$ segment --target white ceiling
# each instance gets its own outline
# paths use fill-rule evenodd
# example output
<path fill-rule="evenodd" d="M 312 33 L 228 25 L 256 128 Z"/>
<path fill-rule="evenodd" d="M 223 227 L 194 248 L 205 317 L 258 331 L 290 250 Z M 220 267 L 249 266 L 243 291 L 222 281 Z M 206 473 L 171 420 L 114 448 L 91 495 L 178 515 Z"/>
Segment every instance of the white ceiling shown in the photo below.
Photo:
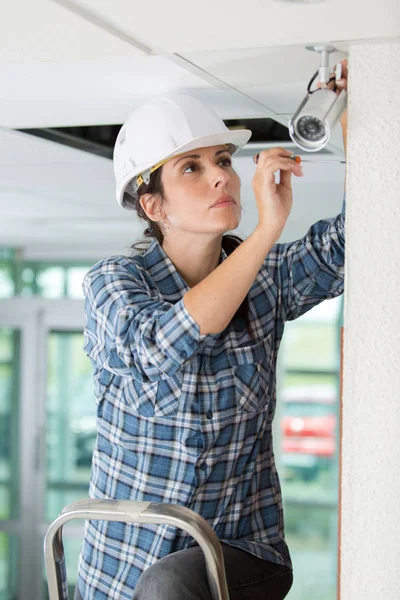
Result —
<path fill-rule="evenodd" d="M 347 56 L 349 44 L 382 40 L 400 39 L 400 5 L 397 0 L 374 2 L 340 0 L 301 5 L 275 0 L 216 0 L 199 3 L 180 0 L 152 3 L 122 0 L 88 0 L 79 3 L 66 0 L 15 0 L 0 6 L 0 128 L 0 208 L 1 214 L 0 245 L 21 246 L 28 256 L 100 257 L 108 253 L 124 252 L 143 230 L 134 215 L 123 210 L 116 204 L 111 161 L 10 130 L 18 128 L 122 123 L 134 108 L 151 96 L 166 91 L 179 91 L 193 94 L 214 107 L 223 118 L 271 116 L 285 125 L 305 94 L 307 83 L 318 67 L 319 56 L 305 49 L 306 44 L 329 42 L 342 51 L 332 54 L 331 65 Z M 340 209 L 344 179 L 344 164 L 304 164 L 305 178 L 294 181 L 295 203 L 281 241 L 298 238 L 314 220 L 333 215 Z M 240 231 L 245 237 L 257 222 L 251 187 L 254 166 L 249 157 L 237 157 L 235 163 L 242 180 L 244 213 Z M 335 158 L 344 158 L 340 129 L 336 129 L 329 148 Z"/>
<path fill-rule="evenodd" d="M 399 35 L 400 9 L 397 0 L 350 0 L 328 0 L 324 2 L 303 4 L 273 0 L 205 0 L 201 2 L 182 0 L 148 2 L 120 0 L 55 0 L 57 4 L 66 6 L 73 10 L 85 10 L 87 17 L 89 12 L 100 22 L 116 27 L 159 52 L 185 53 L 194 51 L 229 50 L 275 46 L 305 45 L 314 42 L 359 40 L 394 37 Z"/>

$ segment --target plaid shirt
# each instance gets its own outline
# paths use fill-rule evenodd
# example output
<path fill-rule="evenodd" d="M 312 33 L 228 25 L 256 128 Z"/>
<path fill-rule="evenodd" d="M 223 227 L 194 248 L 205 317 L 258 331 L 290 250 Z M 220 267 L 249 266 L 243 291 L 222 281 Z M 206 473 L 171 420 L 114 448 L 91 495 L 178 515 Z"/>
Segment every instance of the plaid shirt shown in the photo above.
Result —
<path fill-rule="evenodd" d="M 86 302 L 85 349 L 93 364 L 98 432 L 92 462 L 90 497 L 175 503 L 189 507 L 207 520 L 221 540 L 266 560 L 291 567 L 290 553 L 285 542 L 281 490 L 274 459 L 271 428 L 276 404 L 276 361 L 285 321 L 297 318 L 322 301 L 340 295 L 344 289 L 345 195 L 341 215 L 316 222 L 301 239 L 292 243 L 274 244 L 247 294 L 254 339 L 250 338 L 243 320 L 234 318 L 222 333 L 200 335 L 198 325 L 186 309 L 182 298 L 189 288 L 157 241 L 153 240 L 146 252 L 133 257 L 115 256 L 99 261 L 86 275 L 83 285 Z M 189 535 L 174 527 L 163 525 L 130 525 L 118 522 L 88 521 L 85 525 L 85 536 L 79 563 L 78 585 L 84 600 L 130 599 L 139 575 L 161 557 L 195 544 Z M 222 249 L 221 260 L 227 259 Z"/>

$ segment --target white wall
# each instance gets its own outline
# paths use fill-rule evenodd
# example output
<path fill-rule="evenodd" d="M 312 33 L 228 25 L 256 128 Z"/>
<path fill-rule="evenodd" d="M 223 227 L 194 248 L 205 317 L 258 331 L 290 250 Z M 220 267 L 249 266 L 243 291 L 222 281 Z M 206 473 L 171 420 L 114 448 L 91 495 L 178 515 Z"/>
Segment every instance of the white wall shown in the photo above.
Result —
<path fill-rule="evenodd" d="M 396 600 L 400 595 L 400 285 L 400 44 L 351 47 L 349 58 L 351 88 L 349 97 L 348 198 L 346 229 L 346 268 L 343 392 L 341 595 L 341 600 Z"/>

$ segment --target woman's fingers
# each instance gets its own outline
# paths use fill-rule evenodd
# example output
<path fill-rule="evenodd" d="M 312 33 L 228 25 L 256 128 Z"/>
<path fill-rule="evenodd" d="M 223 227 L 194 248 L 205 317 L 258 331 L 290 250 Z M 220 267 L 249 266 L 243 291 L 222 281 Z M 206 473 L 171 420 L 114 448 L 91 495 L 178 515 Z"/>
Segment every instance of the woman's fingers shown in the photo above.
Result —
<path fill-rule="evenodd" d="M 342 77 L 346 78 L 347 80 L 348 74 L 348 59 L 346 58 L 341 61 L 342 69 Z"/>
<path fill-rule="evenodd" d="M 343 90 L 347 91 L 348 87 L 347 74 L 347 59 L 345 59 L 346 67 L 343 66 L 344 61 L 341 62 L 342 67 L 341 68 L 341 75 L 340 79 L 336 80 L 336 70 L 333 71 L 330 76 L 330 81 L 326 85 L 319 82 L 317 84 L 317 88 L 326 87 L 331 90 L 336 92 L 338 96 Z"/>
<path fill-rule="evenodd" d="M 292 171 L 298 174 L 302 173 L 302 166 L 291 159 L 282 159 L 280 160 L 272 161 L 266 164 L 264 168 L 267 168 L 273 171 L 274 173 L 279 170 Z"/>
<path fill-rule="evenodd" d="M 301 161 L 301 157 L 296 157 L 296 161 L 292 157 L 294 151 L 278 147 L 267 150 L 265 150 L 253 156 L 253 162 L 260 165 L 260 167 L 270 164 L 273 161 L 279 160 L 283 161 L 290 166 L 294 165 L 296 166 Z"/>
<path fill-rule="evenodd" d="M 261 167 L 268 167 L 273 166 L 279 168 L 281 164 L 283 168 L 285 165 L 289 168 L 293 167 L 300 166 L 298 162 L 289 156 L 294 153 L 291 151 L 286 151 L 287 155 L 283 156 L 269 153 L 271 151 L 263 151 L 253 156 L 253 160 L 257 165 L 259 162 Z"/>
<path fill-rule="evenodd" d="M 292 151 L 281 147 L 272 148 L 267 150 L 262 151 L 253 156 L 253 160 L 256 164 L 260 163 L 260 165 L 265 163 L 266 160 L 272 157 L 287 157 L 291 155 Z"/>
<path fill-rule="evenodd" d="M 288 172 L 289 178 L 292 172 L 299 177 L 303 176 L 302 165 L 290 158 L 274 155 L 265 155 L 260 158 L 260 154 L 253 156 L 253 161 L 257 163 L 259 171 L 266 171 L 272 174 L 278 171 L 284 171 Z M 262 155 L 265 150 L 261 154 Z M 281 177 L 282 179 L 282 172 Z"/>
<path fill-rule="evenodd" d="M 348 79 L 348 61 L 349 60 L 345 59 L 341 61 L 341 73 L 340 77 L 336 82 L 336 86 L 339 88 L 340 92 L 343 88 L 347 90 Z"/>

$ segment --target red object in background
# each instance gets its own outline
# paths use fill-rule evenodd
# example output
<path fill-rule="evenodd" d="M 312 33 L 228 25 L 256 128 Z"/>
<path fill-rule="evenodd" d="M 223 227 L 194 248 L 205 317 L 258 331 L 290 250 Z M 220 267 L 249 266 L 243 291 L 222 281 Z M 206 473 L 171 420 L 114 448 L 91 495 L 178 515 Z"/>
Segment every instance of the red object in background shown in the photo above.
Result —
<path fill-rule="evenodd" d="M 336 427 L 337 423 L 336 410 L 337 391 L 333 386 L 315 386 L 311 387 L 297 387 L 290 388 L 283 393 L 283 418 L 281 422 L 282 432 L 282 450 L 283 464 L 286 469 L 286 477 L 290 477 L 299 474 L 305 479 L 314 479 L 321 468 L 329 467 L 335 457 L 336 447 Z"/>
<path fill-rule="evenodd" d="M 282 426 L 283 428 L 284 441 L 283 448 L 284 452 L 299 452 L 310 453 L 322 456 L 333 456 L 335 451 L 335 435 L 336 419 L 334 415 L 324 417 L 284 417 Z"/>

